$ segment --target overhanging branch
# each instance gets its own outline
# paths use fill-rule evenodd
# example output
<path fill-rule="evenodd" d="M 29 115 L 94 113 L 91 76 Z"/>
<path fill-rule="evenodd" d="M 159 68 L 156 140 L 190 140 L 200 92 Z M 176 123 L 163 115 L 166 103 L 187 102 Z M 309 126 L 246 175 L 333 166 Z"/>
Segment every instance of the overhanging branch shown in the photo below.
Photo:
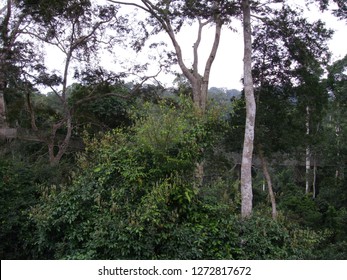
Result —
<path fill-rule="evenodd" d="M 108 0 L 108 2 L 110 2 L 116 4 L 122 5 L 133 6 L 141 9 L 149 13 L 151 13 L 150 10 L 146 9 L 146 7 L 144 7 L 138 4 L 130 2 L 130 3 L 119 1 L 112 0 Z"/>

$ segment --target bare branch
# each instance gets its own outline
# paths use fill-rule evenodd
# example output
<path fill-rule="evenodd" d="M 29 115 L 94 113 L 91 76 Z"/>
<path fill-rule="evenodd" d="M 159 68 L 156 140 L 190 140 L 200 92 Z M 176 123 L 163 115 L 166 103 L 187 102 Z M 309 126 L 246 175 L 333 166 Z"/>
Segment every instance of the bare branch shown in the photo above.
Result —
<path fill-rule="evenodd" d="M 5 6 L 0 9 L 0 14 L 4 13 L 6 11 L 7 7 Z"/>
<path fill-rule="evenodd" d="M 146 9 L 146 7 L 144 7 L 138 4 L 134 3 L 130 3 L 119 1 L 111 0 L 107 0 L 107 1 L 115 4 L 124 5 L 132 6 L 137 7 L 149 13 L 151 13 L 150 10 Z"/>
<path fill-rule="evenodd" d="M 136 85 L 134 89 L 132 89 L 131 94 L 133 94 L 142 87 L 143 84 L 147 81 L 152 78 L 154 79 L 161 73 L 162 69 L 162 65 L 161 64 L 159 71 L 155 74 L 150 76 L 146 76 L 142 78 L 142 81 L 138 84 Z"/>
<path fill-rule="evenodd" d="M 51 86 L 48 87 L 53 91 L 53 92 L 59 99 L 61 102 L 62 103 L 64 103 L 64 101 L 62 97 L 56 89 L 55 89 Z"/>
<path fill-rule="evenodd" d="M 268 18 L 255 15 L 256 14 L 251 14 L 251 17 L 255 18 L 264 22 L 265 22 L 269 19 Z"/>

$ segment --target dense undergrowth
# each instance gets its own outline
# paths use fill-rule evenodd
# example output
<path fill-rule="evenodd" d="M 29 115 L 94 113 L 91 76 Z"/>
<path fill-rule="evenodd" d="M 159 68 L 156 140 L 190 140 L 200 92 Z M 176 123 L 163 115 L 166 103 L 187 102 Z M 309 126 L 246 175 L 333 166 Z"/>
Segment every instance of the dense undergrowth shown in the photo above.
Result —
<path fill-rule="evenodd" d="M 230 119 L 220 106 L 212 106 L 208 113 L 203 117 L 194 111 L 191 103 L 183 98 L 174 102 L 147 103 L 136 110 L 131 125 L 95 135 L 83 134 L 85 150 L 68 158 L 58 166 L 51 167 L 40 161 L 31 162 L 7 155 L 0 161 L 1 211 L 0 255 L 2 259 L 347 259 L 347 212 L 344 206 L 346 195 L 344 180 L 337 181 L 329 175 L 329 169 L 322 170 L 318 196 L 314 199 L 305 193 L 294 167 L 273 167 L 275 190 L 279 213 L 276 222 L 271 217 L 271 210 L 267 192 L 263 187 L 263 178 L 259 169 L 254 172 L 254 212 L 252 217 L 243 221 L 240 217 L 240 197 L 237 167 L 228 155 L 227 139 L 232 139 L 235 128 L 230 126 Z M 197 163 L 204 165 L 204 179 L 199 180 L 196 170 Z"/>

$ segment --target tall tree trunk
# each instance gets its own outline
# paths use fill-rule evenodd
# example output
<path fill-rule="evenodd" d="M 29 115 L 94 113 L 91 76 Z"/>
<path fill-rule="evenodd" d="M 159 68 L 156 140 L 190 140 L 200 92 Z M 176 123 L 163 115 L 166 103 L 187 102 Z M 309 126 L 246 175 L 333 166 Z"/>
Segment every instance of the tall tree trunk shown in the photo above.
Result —
<path fill-rule="evenodd" d="M 310 146 L 308 143 L 306 147 L 305 158 L 306 165 L 305 176 L 305 182 L 306 180 L 305 189 L 305 193 L 308 194 L 310 190 L 310 179 L 311 159 L 311 155 Z M 310 133 L 310 109 L 308 105 L 306 108 L 306 134 L 308 140 Z"/>
<path fill-rule="evenodd" d="M 337 166 L 335 172 L 335 179 L 338 180 L 343 173 L 343 162 L 341 159 L 341 142 L 340 138 L 341 134 L 341 121 L 340 110 L 341 110 L 340 106 L 340 102 L 338 100 L 337 104 L 337 108 L 336 110 L 337 114 L 335 123 L 335 127 L 336 145 L 336 151 L 337 149 L 336 156 L 337 161 L 336 159 Z"/>
<path fill-rule="evenodd" d="M 273 190 L 271 177 L 269 171 L 267 162 L 262 150 L 262 149 L 259 145 L 258 149 L 258 153 L 261 161 L 263 172 L 264 175 L 268 186 L 268 190 L 272 208 L 272 217 L 275 221 L 277 218 L 277 212 L 276 201 L 275 196 Z"/>
<path fill-rule="evenodd" d="M 10 20 L 12 13 L 12 5 L 11 0 L 7 0 L 7 4 L 3 7 L 2 12 L 4 12 L 4 16 L 1 20 L 0 36 L 1 43 L 2 43 L 0 51 L 0 127 L 4 128 L 8 127 L 6 119 L 6 106 L 4 97 L 4 93 L 6 86 L 6 79 L 7 65 L 11 58 L 11 48 L 12 48 L 10 36 Z"/>
<path fill-rule="evenodd" d="M 246 104 L 246 119 L 243 149 L 241 171 L 241 217 L 246 218 L 252 214 L 252 201 L 253 197 L 252 188 L 252 176 L 251 172 L 252 166 L 252 160 L 254 143 L 254 131 L 255 125 L 256 105 L 254 95 L 253 81 L 252 76 L 252 57 L 251 59 L 252 51 L 251 24 L 250 13 L 250 0 L 242 0 L 243 18 L 244 49 L 244 88 Z"/>

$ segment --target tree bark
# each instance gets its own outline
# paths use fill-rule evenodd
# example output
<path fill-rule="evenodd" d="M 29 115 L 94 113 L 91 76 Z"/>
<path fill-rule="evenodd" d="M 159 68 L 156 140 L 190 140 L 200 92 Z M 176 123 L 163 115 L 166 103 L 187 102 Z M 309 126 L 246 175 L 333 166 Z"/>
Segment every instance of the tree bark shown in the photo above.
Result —
<path fill-rule="evenodd" d="M 306 165 L 305 174 L 305 193 L 308 194 L 310 190 L 310 179 L 311 159 L 311 155 L 310 146 L 308 143 L 306 147 L 305 158 Z M 308 140 L 309 134 L 310 136 L 310 110 L 309 106 L 306 106 L 306 135 Z"/>
<path fill-rule="evenodd" d="M 175 49 L 179 65 L 183 73 L 191 84 L 193 93 L 193 100 L 195 107 L 203 113 L 205 112 L 207 103 L 207 99 L 209 80 L 211 68 L 217 52 L 219 46 L 220 38 L 221 34 L 222 24 L 221 20 L 217 18 L 215 24 L 216 24 L 214 41 L 208 58 L 205 65 L 204 72 L 203 76 L 199 74 L 198 69 L 198 49 L 200 45 L 201 40 L 202 28 L 206 25 L 211 21 L 207 21 L 203 23 L 199 20 L 199 23 L 197 39 L 193 47 L 193 52 L 194 58 L 192 71 L 185 65 L 181 48 L 177 40 L 174 32 L 169 21 L 166 22 L 167 27 L 167 32 L 170 38 Z"/>
<path fill-rule="evenodd" d="M 50 140 L 48 144 L 49 156 L 50 166 L 54 166 L 58 165 L 61 159 L 66 152 L 70 142 L 73 128 L 72 123 L 71 114 L 66 120 L 66 121 L 62 121 L 61 123 L 55 124 L 53 125 Z M 57 145 L 55 145 L 56 135 L 58 129 L 62 126 L 64 122 L 65 122 L 67 131 L 65 135 L 65 137 L 63 141 Z M 55 152 L 55 146 L 59 147 L 57 152 Z"/>
<path fill-rule="evenodd" d="M 264 176 L 266 180 L 268 186 L 268 190 L 272 208 L 272 217 L 275 221 L 277 218 L 277 212 L 276 201 L 275 196 L 273 190 L 271 177 L 269 171 L 267 162 L 262 150 L 261 147 L 258 147 L 258 152 L 261 162 Z"/>
<path fill-rule="evenodd" d="M 10 20 L 12 12 L 12 4 L 10 0 L 7 0 L 6 5 L 1 9 L 5 14 L 3 19 L 1 23 L 1 39 L 2 43 L 0 55 L 0 128 L 4 128 L 8 127 L 6 116 L 6 105 L 4 97 L 4 93 L 6 86 L 6 64 L 10 58 L 11 48 L 9 35 L 10 31 L 9 28 Z"/>
<path fill-rule="evenodd" d="M 0 85 L 0 128 L 4 128 L 8 127 L 8 125 L 6 119 L 6 106 L 3 91 L 3 89 Z"/>
<path fill-rule="evenodd" d="M 340 141 L 341 135 L 341 108 L 340 103 L 341 102 L 337 101 L 336 110 L 337 116 L 336 114 L 335 127 L 336 147 L 336 152 L 337 166 L 335 172 L 335 178 L 336 180 L 341 179 L 342 176 L 340 175 L 343 175 L 343 162 L 341 159 L 341 139 Z"/>
<path fill-rule="evenodd" d="M 252 72 L 252 42 L 251 33 L 250 0 L 242 0 L 243 20 L 244 50 L 244 89 L 246 104 L 246 119 L 243 148 L 241 171 L 241 214 L 242 218 L 248 218 L 252 213 L 252 201 L 253 197 L 252 188 L 252 176 L 251 172 L 252 166 L 252 160 L 254 144 L 254 133 L 255 123 L 256 105 L 254 95 Z"/>
<path fill-rule="evenodd" d="M 8 76 L 11 76 L 9 67 L 12 62 L 13 58 L 13 50 L 17 39 L 20 32 L 20 27 L 24 20 L 27 15 L 23 13 L 19 14 L 13 14 L 13 0 L 7 0 L 5 5 L 1 10 L 1 14 L 3 14 L 0 25 L 0 40 L 2 44 L 0 50 L 0 127 L 9 127 L 6 117 L 6 103 L 4 97 L 4 93 L 7 87 Z M 15 20 L 12 19 L 15 18 Z"/>
<path fill-rule="evenodd" d="M 316 187 L 317 171 L 317 165 L 316 158 L 314 158 L 313 163 L 313 181 L 312 186 L 313 192 L 312 196 L 314 200 L 316 197 L 316 192 L 317 194 Z"/>

